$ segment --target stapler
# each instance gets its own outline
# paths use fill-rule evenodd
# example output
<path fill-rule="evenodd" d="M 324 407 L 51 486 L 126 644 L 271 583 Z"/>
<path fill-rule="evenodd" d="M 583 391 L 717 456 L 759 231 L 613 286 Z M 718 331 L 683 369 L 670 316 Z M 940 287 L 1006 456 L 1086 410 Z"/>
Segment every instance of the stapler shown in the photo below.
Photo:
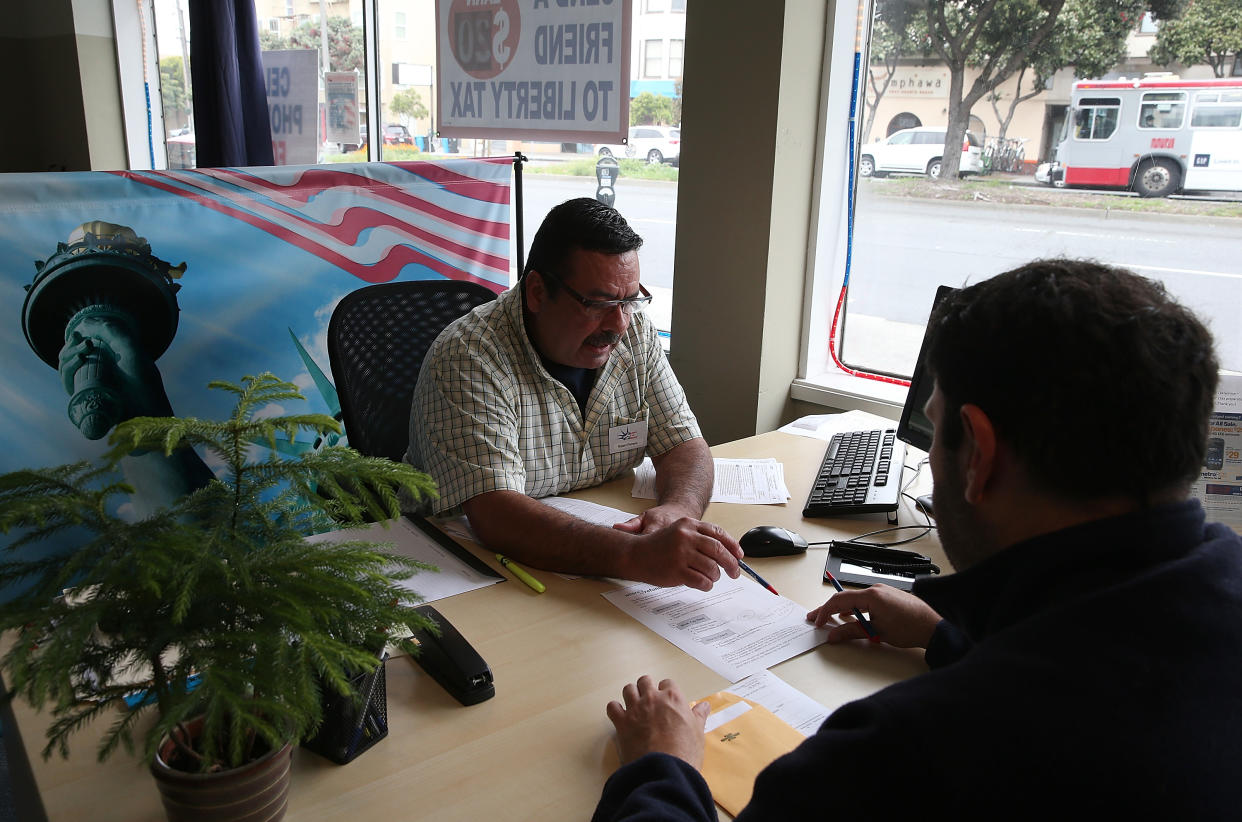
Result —
<path fill-rule="evenodd" d="M 416 609 L 438 626 L 440 635 L 436 636 L 425 630 L 416 631 L 412 637 L 419 647 L 419 654 L 412 659 L 428 674 L 463 705 L 473 705 L 491 698 L 495 693 L 492 673 L 486 662 L 452 624 L 430 605 L 421 605 Z"/>

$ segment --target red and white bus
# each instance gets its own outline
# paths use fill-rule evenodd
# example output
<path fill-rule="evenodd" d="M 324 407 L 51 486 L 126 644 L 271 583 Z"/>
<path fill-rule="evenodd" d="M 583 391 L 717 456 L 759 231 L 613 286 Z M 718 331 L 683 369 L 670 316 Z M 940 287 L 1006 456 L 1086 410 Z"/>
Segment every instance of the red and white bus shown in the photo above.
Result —
<path fill-rule="evenodd" d="M 1086 81 L 1074 83 L 1069 111 L 1047 175 L 1049 182 L 1066 185 L 1128 188 L 1145 197 L 1162 197 L 1183 190 L 1210 191 L 1242 191 L 1242 78 L 1183 80 L 1171 75 L 1149 75 L 1140 80 Z"/>

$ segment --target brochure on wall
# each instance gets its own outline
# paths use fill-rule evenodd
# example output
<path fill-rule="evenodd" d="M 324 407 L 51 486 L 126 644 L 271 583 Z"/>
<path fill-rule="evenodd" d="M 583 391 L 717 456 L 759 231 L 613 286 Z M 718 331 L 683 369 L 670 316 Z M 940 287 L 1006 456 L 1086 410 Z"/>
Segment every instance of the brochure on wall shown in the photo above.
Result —
<path fill-rule="evenodd" d="M 1214 411 L 1209 421 L 1207 447 L 1201 476 L 1192 487 L 1192 494 L 1201 501 L 1209 519 L 1242 528 L 1242 375 L 1222 375 L 1216 397 Z"/>

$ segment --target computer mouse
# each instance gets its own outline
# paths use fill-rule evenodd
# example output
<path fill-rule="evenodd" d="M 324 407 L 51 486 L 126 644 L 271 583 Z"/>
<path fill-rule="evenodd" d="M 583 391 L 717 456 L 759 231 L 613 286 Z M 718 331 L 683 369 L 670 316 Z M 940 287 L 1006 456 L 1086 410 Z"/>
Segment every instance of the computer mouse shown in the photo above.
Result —
<path fill-rule="evenodd" d="M 764 525 L 750 529 L 738 540 L 746 557 L 762 557 L 795 555 L 805 552 L 808 546 L 807 541 L 797 534 L 779 526 Z"/>

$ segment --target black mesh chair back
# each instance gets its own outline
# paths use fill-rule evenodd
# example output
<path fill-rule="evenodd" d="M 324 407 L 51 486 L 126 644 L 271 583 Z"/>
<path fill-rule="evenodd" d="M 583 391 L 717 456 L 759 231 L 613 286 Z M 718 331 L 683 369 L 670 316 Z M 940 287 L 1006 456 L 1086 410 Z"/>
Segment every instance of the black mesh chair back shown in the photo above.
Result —
<path fill-rule="evenodd" d="M 363 454 L 401 461 L 407 447 L 412 394 L 426 353 L 444 327 L 474 307 L 494 299 L 497 294 L 479 284 L 447 279 L 439 280 L 399 281 L 363 287 L 346 295 L 332 312 L 327 337 L 330 365 L 341 407 L 342 421 L 350 446 Z"/>

